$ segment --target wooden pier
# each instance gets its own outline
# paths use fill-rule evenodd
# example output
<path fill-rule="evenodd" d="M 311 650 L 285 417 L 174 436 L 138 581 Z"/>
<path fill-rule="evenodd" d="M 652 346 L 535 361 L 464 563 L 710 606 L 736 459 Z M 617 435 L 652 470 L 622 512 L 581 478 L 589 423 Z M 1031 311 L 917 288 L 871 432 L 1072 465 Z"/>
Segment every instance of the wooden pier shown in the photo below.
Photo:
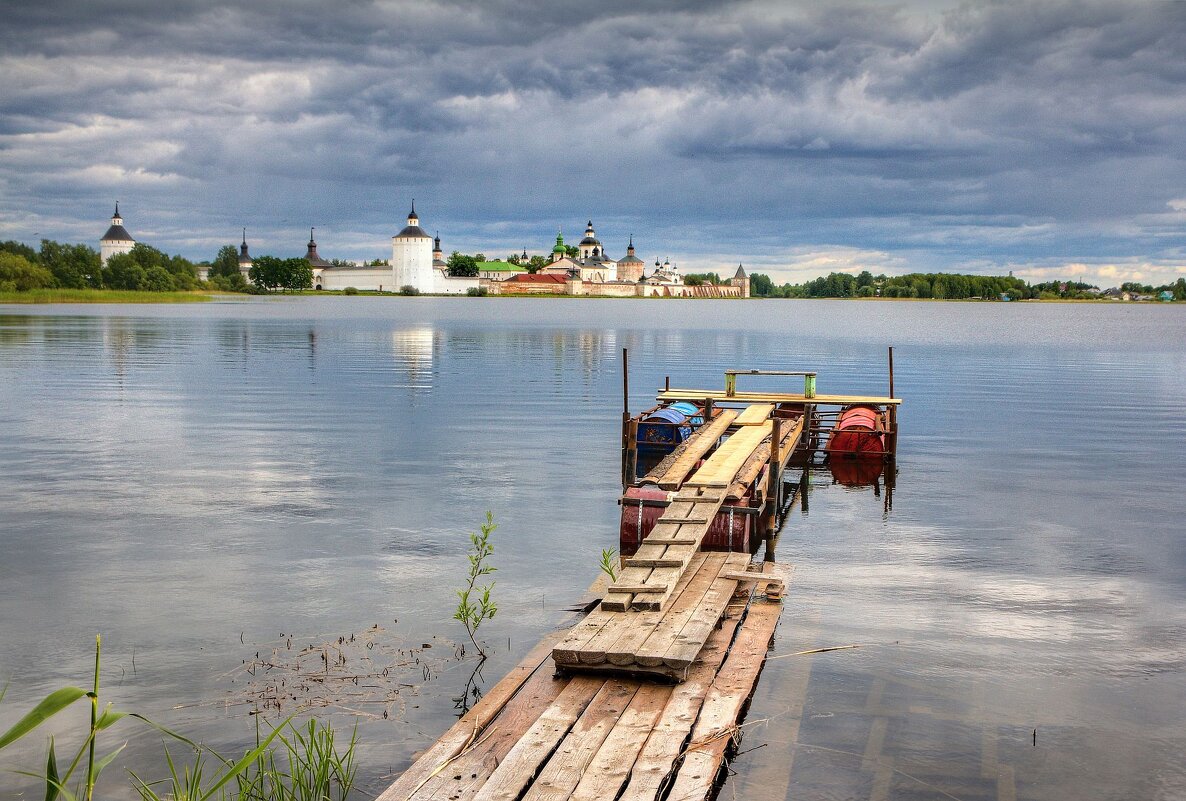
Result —
<path fill-rule="evenodd" d="M 756 590 L 754 582 L 743 581 L 741 594 L 730 593 L 718 626 L 713 628 L 680 684 L 602 673 L 557 674 L 551 653 L 567 636 L 563 631 L 546 638 L 380 796 L 380 801 L 412 801 L 416 799 L 500 799 L 508 801 L 519 799 L 657 799 L 670 788 L 668 798 L 705 799 L 712 795 L 727 750 L 738 736 L 738 723 L 758 678 L 781 611 L 781 603 Z"/>
<path fill-rule="evenodd" d="M 728 749 L 737 741 L 741 723 L 779 620 L 790 568 L 774 563 L 773 536 L 780 522 L 783 472 L 790 460 L 817 448 L 820 434 L 814 411 L 820 405 L 873 407 L 878 421 L 869 434 L 896 446 L 896 398 L 873 396 L 815 395 L 815 373 L 767 373 L 728 371 L 725 391 L 662 389 L 660 402 L 695 401 L 698 428 L 677 444 L 674 435 L 663 458 L 639 480 L 637 447 L 642 416 L 623 415 L 623 509 L 631 488 L 651 487 L 662 510 L 634 554 L 623 559 L 620 574 L 572 628 L 549 635 L 380 796 L 380 801 L 499 799 L 610 799 L 699 801 L 715 794 Z M 751 515 L 765 537 L 765 561 L 753 563 L 749 546 L 739 552 L 707 552 L 704 548 L 720 516 Z M 736 392 L 738 375 L 804 375 L 804 394 Z M 636 500 L 640 522 L 645 500 Z"/>

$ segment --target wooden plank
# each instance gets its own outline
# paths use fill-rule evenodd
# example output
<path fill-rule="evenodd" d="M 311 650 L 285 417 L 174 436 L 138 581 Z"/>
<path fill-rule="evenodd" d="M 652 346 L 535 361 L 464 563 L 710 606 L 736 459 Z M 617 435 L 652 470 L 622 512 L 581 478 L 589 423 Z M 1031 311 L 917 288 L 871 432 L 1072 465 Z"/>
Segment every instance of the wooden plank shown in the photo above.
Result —
<path fill-rule="evenodd" d="M 710 421 L 701 426 L 685 443 L 685 449 L 657 482 L 661 488 L 668 490 L 678 489 L 682 484 L 684 479 L 702 457 L 715 446 L 717 441 L 737 417 L 737 412 L 733 410 L 723 410 Z"/>
<path fill-rule="evenodd" d="M 677 637 L 689 620 L 701 612 L 701 606 L 705 596 L 726 561 L 725 554 L 711 553 L 705 560 L 703 565 L 686 590 L 673 601 L 660 623 L 635 650 L 635 662 L 641 665 L 656 667 L 664 664 L 664 656 L 669 646 Z"/>
<path fill-rule="evenodd" d="M 606 680 L 603 689 L 589 705 L 557 747 L 522 798 L 526 801 L 547 801 L 565 799 L 575 790 L 591 761 L 629 705 L 640 686 L 639 682 L 631 680 Z M 515 801 L 516 796 L 500 796 L 500 801 Z"/>
<path fill-rule="evenodd" d="M 539 669 L 549 658 L 555 645 L 563 639 L 565 632 L 559 631 L 546 636 L 526 655 L 522 661 L 497 683 L 459 720 L 432 745 L 380 795 L 377 801 L 407 801 L 417 789 L 424 786 L 439 767 L 454 759 L 476 740 L 490 723 L 528 684 L 548 688 L 555 684 L 551 678 L 549 669 Z"/>
<path fill-rule="evenodd" d="M 602 608 L 593 610 L 586 617 L 571 628 L 561 641 L 557 643 L 552 653 L 553 658 L 561 660 L 575 659 L 578 653 L 587 642 L 613 620 L 613 614 Z"/>
<path fill-rule="evenodd" d="M 612 614 L 601 610 L 601 614 L 607 618 L 607 624 L 599 628 L 595 634 L 583 640 L 574 637 L 573 641 L 579 641 L 579 647 L 563 647 L 570 641 L 567 637 L 553 653 L 553 658 L 558 668 L 586 668 L 599 665 L 607 660 L 607 651 L 619 640 L 623 633 L 645 623 L 642 619 L 647 615 L 657 615 L 661 613 L 650 613 Z M 688 584 L 692 577 L 691 569 L 678 583 L 677 592 L 681 592 Z M 706 555 L 697 555 L 697 566 L 704 561 Z M 581 631 L 581 625 L 577 624 L 572 631 Z"/>
<path fill-rule="evenodd" d="M 606 611 L 619 612 L 624 612 L 630 609 L 633 601 L 634 595 L 630 593 L 623 593 L 608 591 L 601 601 L 601 609 Z"/>
<path fill-rule="evenodd" d="M 628 784 L 618 801 L 653 801 L 657 798 L 660 788 L 673 769 L 673 764 L 680 755 L 697 713 L 720 666 L 743 612 L 744 604 L 731 605 L 721 626 L 711 634 L 699 656 L 690 669 L 685 682 L 673 688 L 669 700 L 636 760 Z"/>
<path fill-rule="evenodd" d="M 756 600 L 749 605 L 745 619 L 725 661 L 707 693 L 682 764 L 678 770 L 669 797 L 689 801 L 700 801 L 710 797 L 728 745 L 735 738 L 742 711 L 751 695 L 762 667 L 781 612 L 781 604 Z"/>
<path fill-rule="evenodd" d="M 677 593 L 673 594 L 674 601 L 667 610 L 642 613 L 631 617 L 646 617 L 621 635 L 608 649 L 607 658 L 611 664 L 620 666 L 633 665 L 648 667 L 662 667 L 664 651 L 656 645 L 651 645 L 652 657 L 646 659 L 647 643 L 660 641 L 669 642 L 683 628 L 683 621 L 693 615 L 724 561 L 724 554 L 698 554 L 695 568 L 689 567 L 690 580 L 682 583 Z M 683 675 L 674 675 L 679 680 Z"/>
<path fill-rule="evenodd" d="M 595 704 L 609 696 L 617 697 L 617 691 L 607 688 L 604 680 L 584 676 L 572 678 L 560 695 L 517 740 L 515 744 L 493 770 L 473 797 L 473 801 L 516 801 L 582 715 Z M 461 794 L 454 792 L 450 797 L 457 798 Z"/>
<path fill-rule="evenodd" d="M 724 390 L 709 390 L 674 388 L 667 390 L 660 390 L 656 396 L 659 401 L 673 401 L 687 400 L 700 401 L 710 398 L 728 403 L 756 403 L 760 402 L 781 403 L 805 403 L 840 406 L 856 405 L 896 406 L 902 404 L 902 399 L 885 397 L 830 394 L 818 394 L 810 399 L 799 393 L 757 392 L 737 392 L 731 396 L 727 395 Z"/>
<path fill-rule="evenodd" d="M 741 468 L 765 438 L 770 436 L 773 424 L 768 421 L 763 424 L 744 428 L 729 437 L 695 474 L 688 479 L 686 484 L 700 486 L 728 486 Z"/>
<path fill-rule="evenodd" d="M 662 657 L 663 663 L 676 670 L 686 668 L 697 656 L 708 636 L 723 614 L 737 587 L 737 581 L 725 575 L 744 567 L 749 560 L 749 554 L 729 554 L 720 571 L 701 601 L 697 614 L 690 618 L 668 646 Z"/>
<path fill-rule="evenodd" d="M 735 425 L 742 426 L 756 425 L 761 424 L 770 418 L 775 408 L 774 403 L 759 403 L 748 406 L 737 418 L 734 422 Z"/>
<path fill-rule="evenodd" d="M 652 728 L 658 720 L 671 695 L 671 686 L 646 683 L 641 686 L 627 708 L 589 764 L 570 797 L 571 801 L 602 801 L 615 798 L 625 783 Z"/>
<path fill-rule="evenodd" d="M 629 614 L 629 625 L 619 629 L 619 636 L 606 646 L 606 660 L 615 666 L 635 665 L 634 651 L 661 622 L 665 613 L 661 611 L 645 611 Z M 708 554 L 696 554 L 676 589 L 675 593 L 677 597 L 688 591 L 688 587 L 694 577 L 698 575 Z"/>
<path fill-rule="evenodd" d="M 743 464 L 726 494 L 730 498 L 741 498 L 769 461 L 771 452 L 771 441 L 765 441 L 758 447 L 747 461 Z M 785 428 L 781 445 L 779 449 L 780 456 L 787 460 L 792 456 L 801 436 L 803 427 L 803 418 L 799 418 L 794 424 Z"/>
<path fill-rule="evenodd" d="M 658 567 L 679 567 L 683 565 L 683 561 L 673 557 L 654 557 L 648 558 L 628 557 L 624 560 L 626 566 L 635 567 L 657 568 Z M 623 588 L 617 588 L 622 592 L 630 591 Z M 687 543 L 691 543 L 695 541 L 688 538 Z"/>

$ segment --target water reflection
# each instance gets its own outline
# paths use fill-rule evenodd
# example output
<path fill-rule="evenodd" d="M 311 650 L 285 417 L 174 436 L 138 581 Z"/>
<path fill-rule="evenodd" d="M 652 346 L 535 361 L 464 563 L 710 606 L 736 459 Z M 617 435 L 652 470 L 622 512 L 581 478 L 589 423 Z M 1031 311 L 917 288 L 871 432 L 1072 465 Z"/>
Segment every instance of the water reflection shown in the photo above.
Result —
<path fill-rule="evenodd" d="M 501 609 L 486 634 L 492 654 L 477 685 L 467 685 L 464 659 L 402 696 L 398 721 L 369 720 L 360 729 L 364 785 L 373 791 L 453 721 L 453 700 L 502 676 L 594 577 L 601 548 L 616 546 L 621 347 L 632 349 L 631 407 L 646 408 L 667 374 L 682 385 L 718 386 L 725 367 L 819 368 L 821 391 L 884 392 L 884 344 L 896 345 L 896 380 L 905 405 L 898 474 L 855 463 L 804 473 L 777 552 L 797 566 L 776 644 L 754 700 L 744 743 L 723 798 L 985 798 L 1176 797 L 1186 793 L 1181 757 L 1186 741 L 1186 557 L 1180 532 L 1179 454 L 1186 448 L 1180 320 L 1173 309 L 945 304 L 755 304 L 540 301 L 455 302 L 423 298 L 259 301 L 201 307 L 62 307 L 0 315 L 0 682 L 11 680 L 0 728 L 52 687 L 83 682 L 93 633 L 105 633 L 114 699 L 223 748 L 251 742 L 251 726 L 234 709 L 213 707 L 250 644 L 274 642 L 279 632 L 331 637 L 380 624 L 403 643 L 443 643 L 462 636 L 450 618 L 469 531 L 494 510 Z M 159 767 L 154 738 L 123 733 L 130 766 Z M 42 760 L 40 742 L 4 754 L 3 768 Z M 802 649 L 858 643 L 859 649 L 790 657 Z M 115 769 L 105 799 L 126 790 Z"/>

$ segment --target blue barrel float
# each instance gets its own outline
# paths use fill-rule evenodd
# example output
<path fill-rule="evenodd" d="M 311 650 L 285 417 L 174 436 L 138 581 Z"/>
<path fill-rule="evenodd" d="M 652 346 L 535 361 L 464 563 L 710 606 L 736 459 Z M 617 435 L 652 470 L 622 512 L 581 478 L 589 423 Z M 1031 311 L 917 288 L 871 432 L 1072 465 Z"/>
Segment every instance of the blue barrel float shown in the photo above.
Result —
<path fill-rule="evenodd" d="M 637 440 L 639 450 L 658 450 L 669 451 L 689 437 L 693 431 L 688 413 L 673 405 L 658 409 L 648 415 L 639 422 Z M 695 406 L 693 411 L 700 411 Z"/>

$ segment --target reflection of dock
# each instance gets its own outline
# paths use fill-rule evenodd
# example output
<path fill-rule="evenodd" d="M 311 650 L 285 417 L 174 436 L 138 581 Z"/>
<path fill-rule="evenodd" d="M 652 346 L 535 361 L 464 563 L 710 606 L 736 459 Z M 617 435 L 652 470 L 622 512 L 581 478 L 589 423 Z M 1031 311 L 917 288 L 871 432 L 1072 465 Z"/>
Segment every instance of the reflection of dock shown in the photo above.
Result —
<path fill-rule="evenodd" d="M 814 395 L 814 372 L 805 375 L 805 393 L 736 393 L 736 375 L 727 374 L 724 392 L 662 390 L 659 407 L 637 417 L 623 412 L 623 517 L 637 512 L 639 541 L 602 597 L 571 629 L 548 636 L 380 797 L 380 801 L 439 798 L 460 799 L 707 799 L 717 790 L 725 757 L 739 740 L 740 726 L 777 626 L 789 571 L 774 562 L 773 539 L 783 516 L 783 473 L 795 458 L 807 459 L 820 446 L 815 410 L 820 406 L 873 406 L 879 418 L 867 434 L 896 446 L 896 399 Z M 737 517 L 758 530 L 751 549 L 748 534 L 733 542 Z M 766 543 L 765 561 L 751 564 L 751 554 L 760 540 Z M 724 547 L 714 533 L 723 518 L 730 534 Z M 639 479 L 642 445 L 651 468 Z M 654 513 L 643 530 L 643 508 L 647 505 Z M 650 498 L 630 493 L 647 488 Z"/>

